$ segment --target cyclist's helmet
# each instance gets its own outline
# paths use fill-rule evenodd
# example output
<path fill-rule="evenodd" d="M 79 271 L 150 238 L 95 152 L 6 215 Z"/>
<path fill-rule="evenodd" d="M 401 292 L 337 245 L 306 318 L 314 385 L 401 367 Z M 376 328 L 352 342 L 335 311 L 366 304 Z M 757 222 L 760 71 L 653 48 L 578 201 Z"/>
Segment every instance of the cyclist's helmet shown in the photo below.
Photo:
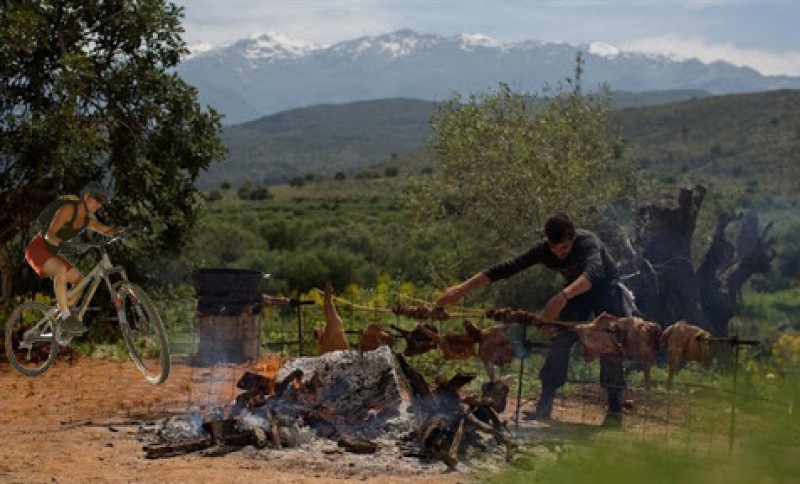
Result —
<path fill-rule="evenodd" d="M 102 184 L 96 181 L 90 181 L 85 185 L 81 191 L 81 196 L 86 193 L 90 194 L 94 198 L 100 202 L 105 203 L 111 199 L 111 195 L 109 190 L 105 188 Z"/>

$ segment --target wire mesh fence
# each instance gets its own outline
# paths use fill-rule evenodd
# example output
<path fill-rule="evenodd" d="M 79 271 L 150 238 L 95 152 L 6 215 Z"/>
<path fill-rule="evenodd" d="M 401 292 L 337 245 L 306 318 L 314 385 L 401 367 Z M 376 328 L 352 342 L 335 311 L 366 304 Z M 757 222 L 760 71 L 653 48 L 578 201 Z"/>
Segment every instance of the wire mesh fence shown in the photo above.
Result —
<path fill-rule="evenodd" d="M 693 456 L 727 457 L 746 450 L 741 447 L 741 436 L 751 437 L 780 421 L 800 430 L 794 405 L 797 397 L 796 382 L 788 378 L 761 379 L 755 384 L 748 366 L 759 349 L 732 345 L 729 340 L 717 343 L 709 361 L 705 365 L 687 364 L 677 375 L 674 382 L 669 382 L 663 360 L 657 361 L 650 384 L 646 385 L 635 361 L 628 361 L 622 426 L 615 438 L 626 444 L 646 443 L 667 450 Z M 261 326 L 260 339 L 261 355 L 276 354 L 286 359 L 318 354 L 313 328 L 324 323 L 321 292 L 313 292 L 279 305 L 264 305 L 260 316 Z M 239 392 L 236 383 L 257 361 L 200 365 L 192 363 L 192 352 L 198 348 L 198 337 L 194 332 L 195 321 L 172 336 L 175 362 L 187 364 L 189 381 L 185 409 L 210 408 L 231 403 Z M 605 392 L 599 383 L 599 365 L 597 361 L 588 362 L 582 359 L 579 342 L 572 348 L 567 383 L 559 390 L 552 414 L 554 425 L 569 425 L 572 429 L 590 433 L 601 427 L 605 413 Z M 547 354 L 547 338 L 532 331 L 513 326 L 509 331 L 518 351 L 513 361 L 499 369 L 497 376 L 510 381 L 509 410 L 505 416 L 512 430 L 528 425 L 524 411 L 533 409 L 541 388 L 538 375 Z M 370 322 L 410 329 L 420 322 L 393 313 L 390 308 L 397 303 L 425 304 L 411 294 L 379 288 L 375 290 L 349 289 L 335 299 L 351 348 L 356 349 L 363 330 Z M 409 359 L 410 364 L 432 382 L 438 374 L 449 378 L 459 372 L 476 375 L 469 390 L 477 393 L 488 377 L 479 358 L 456 361 L 447 361 L 437 349 L 429 353 Z M 467 318 L 481 328 L 498 324 L 481 316 L 485 307 L 466 308 L 471 316 L 433 322 L 440 334 L 463 331 L 461 324 Z M 756 323 L 732 329 L 738 335 L 750 337 L 758 334 Z M 762 381 L 772 382 L 774 388 L 765 390 Z M 403 342 L 398 342 L 395 350 L 403 350 Z"/>

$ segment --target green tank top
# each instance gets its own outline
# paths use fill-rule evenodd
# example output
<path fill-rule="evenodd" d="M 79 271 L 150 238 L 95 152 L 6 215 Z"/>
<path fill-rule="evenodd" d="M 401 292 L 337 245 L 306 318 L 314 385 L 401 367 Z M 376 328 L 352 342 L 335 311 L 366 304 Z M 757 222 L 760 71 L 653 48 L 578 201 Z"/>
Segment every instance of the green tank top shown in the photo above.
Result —
<path fill-rule="evenodd" d="M 62 243 L 70 240 L 85 231 L 89 224 L 90 218 L 90 214 L 87 213 L 85 217 L 83 226 L 79 228 L 74 227 L 75 219 L 77 218 L 78 206 L 79 202 L 75 202 L 73 205 L 73 217 L 67 222 L 56 232 L 56 236 L 61 239 Z M 50 252 L 54 255 L 58 253 L 58 247 L 51 244 L 47 241 L 46 237 L 43 237 L 46 246 Z"/>

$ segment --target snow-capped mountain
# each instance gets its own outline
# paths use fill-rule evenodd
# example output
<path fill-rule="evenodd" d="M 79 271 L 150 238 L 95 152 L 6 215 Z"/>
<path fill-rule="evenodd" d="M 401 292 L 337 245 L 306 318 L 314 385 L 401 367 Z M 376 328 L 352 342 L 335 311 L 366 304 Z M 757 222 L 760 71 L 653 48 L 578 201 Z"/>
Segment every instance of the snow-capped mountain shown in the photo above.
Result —
<path fill-rule="evenodd" d="M 293 108 L 326 103 L 338 103 L 377 98 L 406 97 L 433 100 L 448 99 L 454 91 L 467 93 L 495 88 L 501 82 L 516 89 L 535 92 L 573 76 L 577 51 L 584 53 L 583 85 L 590 88 L 606 82 L 614 90 L 640 91 L 674 89 L 701 89 L 716 94 L 800 87 L 800 77 L 764 76 L 753 69 L 720 62 L 706 64 L 696 59 L 680 60 L 665 56 L 622 51 L 614 46 L 598 42 L 580 45 L 534 41 L 503 43 L 485 35 L 463 34 L 449 37 L 417 33 L 406 29 L 378 36 L 367 36 L 327 46 L 292 39 L 277 33 L 260 35 L 208 50 L 198 48 L 179 65 L 178 72 L 186 80 L 198 88 L 201 102 L 210 105 L 225 115 L 225 124 L 238 123 Z"/>

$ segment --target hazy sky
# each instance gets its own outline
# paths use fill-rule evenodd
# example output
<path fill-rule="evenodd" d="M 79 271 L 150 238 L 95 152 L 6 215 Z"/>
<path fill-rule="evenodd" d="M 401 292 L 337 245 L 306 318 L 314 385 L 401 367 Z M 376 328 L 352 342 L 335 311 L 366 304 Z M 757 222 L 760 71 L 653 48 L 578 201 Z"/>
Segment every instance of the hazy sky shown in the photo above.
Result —
<path fill-rule="evenodd" d="M 185 39 L 189 45 L 203 43 L 217 45 L 267 32 L 276 32 L 298 40 L 329 44 L 368 35 L 379 35 L 407 27 L 419 33 L 449 36 L 461 33 L 484 34 L 504 42 L 535 40 L 576 44 L 598 41 L 614 45 L 624 50 L 667 53 L 684 58 L 696 57 L 706 62 L 723 59 L 738 65 L 748 65 L 765 74 L 800 75 L 800 0 L 639 0 L 626 2 L 609 0 L 174 0 L 185 8 Z"/>

